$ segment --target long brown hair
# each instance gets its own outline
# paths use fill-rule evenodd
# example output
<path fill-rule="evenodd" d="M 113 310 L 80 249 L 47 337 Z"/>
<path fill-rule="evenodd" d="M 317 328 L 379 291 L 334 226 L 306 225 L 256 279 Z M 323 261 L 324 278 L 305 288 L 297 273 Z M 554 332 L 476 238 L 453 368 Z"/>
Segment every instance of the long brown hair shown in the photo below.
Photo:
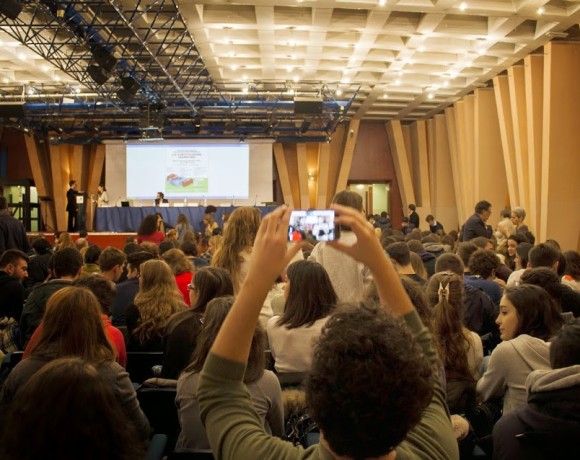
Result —
<path fill-rule="evenodd" d="M 77 357 L 69 357 L 54 360 L 35 373 L 19 391 L 10 407 L 7 419 L 11 421 L 10 429 L 4 429 L 0 442 L 0 457 L 7 460 L 45 458 L 97 460 L 103 459 L 116 460 L 136 460 L 144 458 L 145 448 L 133 423 L 128 419 L 112 386 L 102 378 L 95 366 Z"/>
<path fill-rule="evenodd" d="M 305 326 L 312 326 L 316 321 L 329 315 L 337 304 L 337 296 L 325 268 L 317 262 L 305 260 L 299 260 L 289 265 L 287 272 L 289 283 L 289 290 L 283 314 L 277 322 L 277 326 L 285 326 L 289 329 Z"/>
<path fill-rule="evenodd" d="M 466 331 L 463 325 L 463 280 L 459 275 L 449 272 L 434 273 L 427 286 L 427 298 L 433 309 L 433 315 L 432 328 L 435 344 L 446 371 L 452 371 L 455 376 L 474 379 L 468 364 L 468 352 L 470 344 L 466 336 Z"/>
<path fill-rule="evenodd" d="M 224 296 L 215 298 L 208 303 L 205 314 L 203 327 L 200 333 L 195 350 L 193 354 L 191 363 L 187 366 L 184 372 L 198 373 L 202 371 L 203 366 L 215 339 L 233 304 L 234 300 L 234 296 Z M 254 332 L 247 364 L 244 380 L 246 384 L 256 381 L 261 378 L 264 372 L 265 364 L 265 335 L 263 329 L 259 323 L 258 323 Z"/>
<path fill-rule="evenodd" d="M 65 356 L 76 356 L 88 362 L 97 364 L 115 359 L 115 349 L 111 344 L 105 332 L 100 305 L 96 297 L 90 290 L 80 287 L 66 287 L 54 293 L 48 300 L 38 341 L 31 349 L 30 355 L 52 359 Z"/>
<path fill-rule="evenodd" d="M 210 267 L 206 266 L 198 270 L 193 278 L 192 283 L 197 291 L 198 297 L 195 305 L 192 305 L 192 309 L 199 313 L 204 313 L 207 305 L 211 300 L 217 297 L 230 296 L 234 295 L 233 288 L 233 284 L 231 276 L 227 270 L 217 267 Z"/>
<path fill-rule="evenodd" d="M 154 336 L 162 336 L 166 325 L 171 315 L 187 308 L 182 295 L 177 286 L 174 275 L 167 263 L 161 260 L 149 260 L 140 265 L 140 288 L 133 302 L 140 312 L 140 322 L 133 332 L 142 344 Z"/>
<path fill-rule="evenodd" d="M 222 245 L 215 253 L 212 258 L 212 266 L 224 268 L 230 272 L 234 281 L 235 290 L 237 291 L 243 280 L 239 280 L 239 270 L 244 258 L 240 254 L 245 250 L 251 250 L 261 221 L 261 215 L 259 210 L 254 207 L 241 207 L 234 210 L 228 220 L 228 224 L 224 230 L 224 236 Z"/>
<path fill-rule="evenodd" d="M 182 250 L 175 248 L 174 249 L 170 249 L 162 254 L 161 258 L 168 264 L 174 274 L 177 275 L 187 272 L 194 272 L 194 267 L 192 261 L 188 258 Z"/>

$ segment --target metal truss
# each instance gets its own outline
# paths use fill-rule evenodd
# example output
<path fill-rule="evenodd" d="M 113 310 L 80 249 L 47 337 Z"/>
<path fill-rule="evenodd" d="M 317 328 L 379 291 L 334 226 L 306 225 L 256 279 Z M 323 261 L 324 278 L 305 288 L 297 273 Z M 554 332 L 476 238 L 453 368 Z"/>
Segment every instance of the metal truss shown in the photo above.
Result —
<path fill-rule="evenodd" d="M 280 139 L 304 141 L 326 139 L 344 119 L 358 91 L 354 90 L 339 101 L 325 83 L 311 82 L 292 84 L 285 82 L 214 82 L 208 71 L 174 0 L 128 0 L 122 3 L 114 0 L 30 0 L 15 21 L 0 15 L 0 29 L 70 76 L 88 90 L 79 92 L 69 85 L 59 84 L 38 86 L 22 85 L 0 86 L 0 101 L 25 101 L 25 119 L 13 121 L 20 126 L 52 133 L 55 139 L 66 142 L 93 142 L 101 139 L 142 137 L 153 129 L 164 137 L 276 137 Z M 87 73 L 88 66 L 96 63 L 95 50 L 102 50 L 115 58 L 116 64 L 107 81 L 99 86 Z M 324 102 L 322 113 L 305 118 L 294 114 L 294 98 L 297 94 L 315 97 Z M 139 85 L 139 89 L 127 104 L 116 95 L 122 86 L 122 79 L 131 76 Z"/>

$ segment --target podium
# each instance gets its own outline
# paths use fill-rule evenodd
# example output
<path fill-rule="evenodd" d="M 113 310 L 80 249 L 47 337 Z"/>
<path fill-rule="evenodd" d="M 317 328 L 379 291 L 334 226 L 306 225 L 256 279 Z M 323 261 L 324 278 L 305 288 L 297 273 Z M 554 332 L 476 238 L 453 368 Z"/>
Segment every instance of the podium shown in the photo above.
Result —
<path fill-rule="evenodd" d="M 78 191 L 76 196 L 77 210 L 77 221 L 76 223 L 77 231 L 86 230 L 86 223 L 87 199 L 87 193 L 83 191 Z"/>

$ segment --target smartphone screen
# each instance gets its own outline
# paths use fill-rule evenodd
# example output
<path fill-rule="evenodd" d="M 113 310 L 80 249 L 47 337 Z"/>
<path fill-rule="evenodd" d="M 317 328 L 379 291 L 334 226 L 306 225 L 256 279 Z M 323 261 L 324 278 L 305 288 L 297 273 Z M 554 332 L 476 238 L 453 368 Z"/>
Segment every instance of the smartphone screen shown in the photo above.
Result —
<path fill-rule="evenodd" d="M 299 210 L 291 211 L 288 233 L 288 241 L 300 241 L 311 238 L 317 241 L 333 241 L 339 238 L 338 232 L 339 227 L 334 224 L 335 214 L 334 210 L 311 210 L 305 211 Z"/>

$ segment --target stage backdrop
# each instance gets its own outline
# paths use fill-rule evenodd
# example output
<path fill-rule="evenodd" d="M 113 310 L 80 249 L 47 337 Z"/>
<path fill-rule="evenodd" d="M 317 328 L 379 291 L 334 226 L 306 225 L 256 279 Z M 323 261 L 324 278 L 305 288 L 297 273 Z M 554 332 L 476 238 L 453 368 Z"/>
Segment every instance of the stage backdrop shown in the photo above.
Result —
<path fill-rule="evenodd" d="M 197 202 L 202 206 L 209 203 L 218 206 L 233 202 L 235 206 L 248 205 L 260 205 L 273 200 L 273 181 L 272 142 L 268 140 L 261 142 L 252 142 L 247 144 L 240 144 L 240 159 L 228 158 L 219 151 L 219 145 L 224 143 L 224 149 L 235 150 L 232 142 L 205 142 L 182 141 L 162 142 L 153 144 L 143 143 L 130 144 L 132 149 L 143 146 L 143 161 L 147 167 L 130 170 L 135 161 L 127 161 L 127 143 L 106 143 L 105 181 L 111 207 L 129 199 L 143 206 L 152 206 L 157 191 L 165 191 L 169 196 L 170 204 L 186 199 L 190 202 Z M 188 185 L 187 179 L 191 176 L 195 181 L 195 187 L 203 186 L 203 171 L 207 171 L 212 181 L 221 181 L 226 184 L 234 181 L 242 183 L 241 192 L 222 192 L 230 189 L 226 186 L 220 187 L 207 186 L 207 191 L 197 188 L 178 197 L 179 186 Z M 139 186 L 140 191 L 149 187 L 149 193 L 140 192 L 140 196 L 130 196 L 127 185 L 127 173 L 134 182 L 138 175 L 137 181 L 148 186 Z M 211 150 L 217 152 L 216 156 L 222 154 L 215 167 Z M 184 152 L 193 152 L 193 157 L 185 160 L 181 158 Z M 238 181 L 235 175 L 244 175 L 244 180 Z M 158 148 L 157 157 L 149 152 Z M 173 178 L 174 170 L 178 166 L 179 170 Z M 185 181 L 178 183 L 182 175 Z M 247 161 L 246 165 L 238 164 Z M 172 168 L 171 174 L 167 172 Z"/>

